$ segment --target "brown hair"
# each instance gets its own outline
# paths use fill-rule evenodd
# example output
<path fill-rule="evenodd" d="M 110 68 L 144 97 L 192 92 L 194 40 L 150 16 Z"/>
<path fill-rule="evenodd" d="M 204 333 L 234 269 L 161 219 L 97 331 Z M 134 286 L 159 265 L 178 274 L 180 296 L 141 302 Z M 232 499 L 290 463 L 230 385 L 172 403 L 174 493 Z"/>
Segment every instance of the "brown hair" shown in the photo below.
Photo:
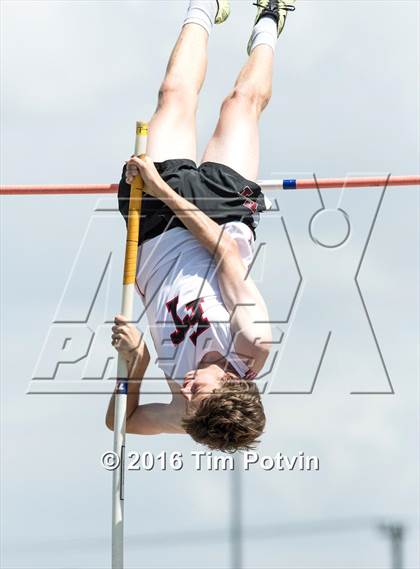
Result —
<path fill-rule="evenodd" d="M 259 441 L 257 439 L 263 432 L 266 420 L 259 392 L 255 382 L 238 378 L 232 379 L 233 374 L 227 374 L 220 388 L 215 389 L 209 396 L 202 400 L 197 410 L 185 417 L 182 422 L 183 428 L 195 441 L 205 445 L 212 450 L 219 450 L 232 453 L 238 450 L 249 450 L 254 448 Z"/>

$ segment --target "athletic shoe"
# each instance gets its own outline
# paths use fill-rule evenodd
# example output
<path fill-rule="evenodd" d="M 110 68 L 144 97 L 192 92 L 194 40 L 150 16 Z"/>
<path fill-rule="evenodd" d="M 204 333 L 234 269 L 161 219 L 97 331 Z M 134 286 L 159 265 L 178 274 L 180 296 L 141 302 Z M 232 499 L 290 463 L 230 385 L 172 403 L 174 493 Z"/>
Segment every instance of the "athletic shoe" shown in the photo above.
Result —
<path fill-rule="evenodd" d="M 254 26 L 255 26 L 262 17 L 271 17 L 277 24 L 278 37 L 283 29 L 285 24 L 288 12 L 296 10 L 294 4 L 295 0 L 273 0 L 258 0 L 254 4 L 258 8 Z M 247 50 L 249 56 L 252 44 L 252 35 L 249 41 Z"/>
<path fill-rule="evenodd" d="M 217 7 L 218 5 L 217 13 L 215 19 L 215 24 L 220 24 L 224 22 L 228 17 L 230 13 L 230 5 L 229 0 L 217 0 Z"/>

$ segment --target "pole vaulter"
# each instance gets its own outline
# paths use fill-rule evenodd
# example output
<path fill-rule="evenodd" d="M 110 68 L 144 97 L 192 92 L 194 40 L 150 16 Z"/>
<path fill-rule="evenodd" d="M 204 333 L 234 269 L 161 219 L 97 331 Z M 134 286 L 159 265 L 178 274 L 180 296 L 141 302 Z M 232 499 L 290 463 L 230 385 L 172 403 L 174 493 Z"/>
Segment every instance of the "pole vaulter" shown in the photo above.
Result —
<path fill-rule="evenodd" d="M 268 180 L 256 183 L 259 167 L 259 118 L 271 99 L 276 43 L 285 25 L 288 13 L 294 11 L 294 0 L 260 0 L 247 48 L 248 58 L 242 66 L 232 88 L 223 100 L 215 129 L 198 163 L 197 159 L 196 120 L 199 94 L 206 75 L 208 39 L 214 24 L 224 24 L 230 13 L 229 0 L 194 0 L 190 4 L 159 89 L 156 111 L 151 118 L 146 157 L 145 152 L 147 127 L 138 123 L 135 154 L 125 162 L 119 184 L 97 185 L 7 186 L 0 188 L 0 195 L 118 194 L 119 209 L 128 228 L 124 270 L 122 314 L 115 317 L 111 343 L 119 353 L 116 391 L 108 405 L 105 424 L 114 434 L 114 451 L 120 462 L 113 479 L 112 569 L 123 569 L 124 473 L 125 433 L 141 435 L 184 434 L 208 449 L 230 453 L 255 449 L 265 428 L 266 418 L 258 381 L 273 345 L 270 316 L 263 297 L 249 274 L 254 255 L 260 214 L 267 210 L 263 190 L 288 190 L 420 185 L 420 175 L 348 178 Z M 161 370 L 172 396 L 168 403 L 156 401 L 145 404 L 140 400 L 141 382 L 147 375 L 150 356 L 143 334 L 132 325 L 134 285 L 147 312 L 147 321 L 156 354 L 155 362 Z M 140 245 L 142 254 L 137 268 L 137 250 Z M 142 217 L 140 233 L 140 205 Z"/>

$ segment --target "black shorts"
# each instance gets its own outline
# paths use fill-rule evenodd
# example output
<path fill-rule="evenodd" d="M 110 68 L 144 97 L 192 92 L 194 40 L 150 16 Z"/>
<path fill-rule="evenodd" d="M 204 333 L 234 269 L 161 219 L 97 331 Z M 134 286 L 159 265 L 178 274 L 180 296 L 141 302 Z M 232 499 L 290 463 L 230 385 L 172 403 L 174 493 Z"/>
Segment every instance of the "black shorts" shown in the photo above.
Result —
<path fill-rule="evenodd" d="M 217 223 L 222 224 L 233 221 L 242 221 L 250 227 L 255 237 L 255 230 L 259 221 L 259 214 L 266 210 L 264 196 L 260 186 L 254 182 L 246 179 L 234 170 L 226 165 L 210 162 L 206 162 L 197 167 L 194 161 L 187 159 L 174 159 L 154 163 L 161 177 L 173 190 L 196 206 Z M 168 206 L 156 198 L 145 194 L 142 199 L 139 244 L 175 227 L 185 227 Z M 130 187 L 125 181 L 125 166 L 124 166 L 118 192 L 119 208 L 127 223 L 129 204 Z"/>

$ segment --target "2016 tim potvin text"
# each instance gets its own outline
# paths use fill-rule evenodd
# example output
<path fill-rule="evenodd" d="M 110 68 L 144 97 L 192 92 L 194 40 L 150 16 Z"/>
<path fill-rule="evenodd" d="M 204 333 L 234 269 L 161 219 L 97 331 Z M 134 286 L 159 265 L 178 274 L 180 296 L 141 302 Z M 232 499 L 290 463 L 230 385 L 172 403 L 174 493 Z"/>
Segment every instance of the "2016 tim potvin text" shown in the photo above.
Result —
<path fill-rule="evenodd" d="M 254 451 L 246 451 L 231 455 L 225 455 L 215 454 L 210 451 L 192 451 L 188 453 L 177 451 L 172 452 L 164 451 L 157 453 L 149 451 L 140 452 L 136 451 L 128 451 L 125 456 L 125 463 L 127 470 L 140 471 L 150 471 L 154 470 L 169 471 L 178 471 L 188 468 L 198 471 L 221 471 L 234 470 L 236 466 L 245 471 L 260 469 L 264 471 L 319 471 L 320 467 L 319 457 L 306 455 L 303 451 L 291 456 L 278 452 L 274 455 L 261 455 Z M 121 464 L 121 460 L 117 453 L 108 451 L 101 455 L 101 463 L 104 468 L 111 471 L 117 469 Z"/>

